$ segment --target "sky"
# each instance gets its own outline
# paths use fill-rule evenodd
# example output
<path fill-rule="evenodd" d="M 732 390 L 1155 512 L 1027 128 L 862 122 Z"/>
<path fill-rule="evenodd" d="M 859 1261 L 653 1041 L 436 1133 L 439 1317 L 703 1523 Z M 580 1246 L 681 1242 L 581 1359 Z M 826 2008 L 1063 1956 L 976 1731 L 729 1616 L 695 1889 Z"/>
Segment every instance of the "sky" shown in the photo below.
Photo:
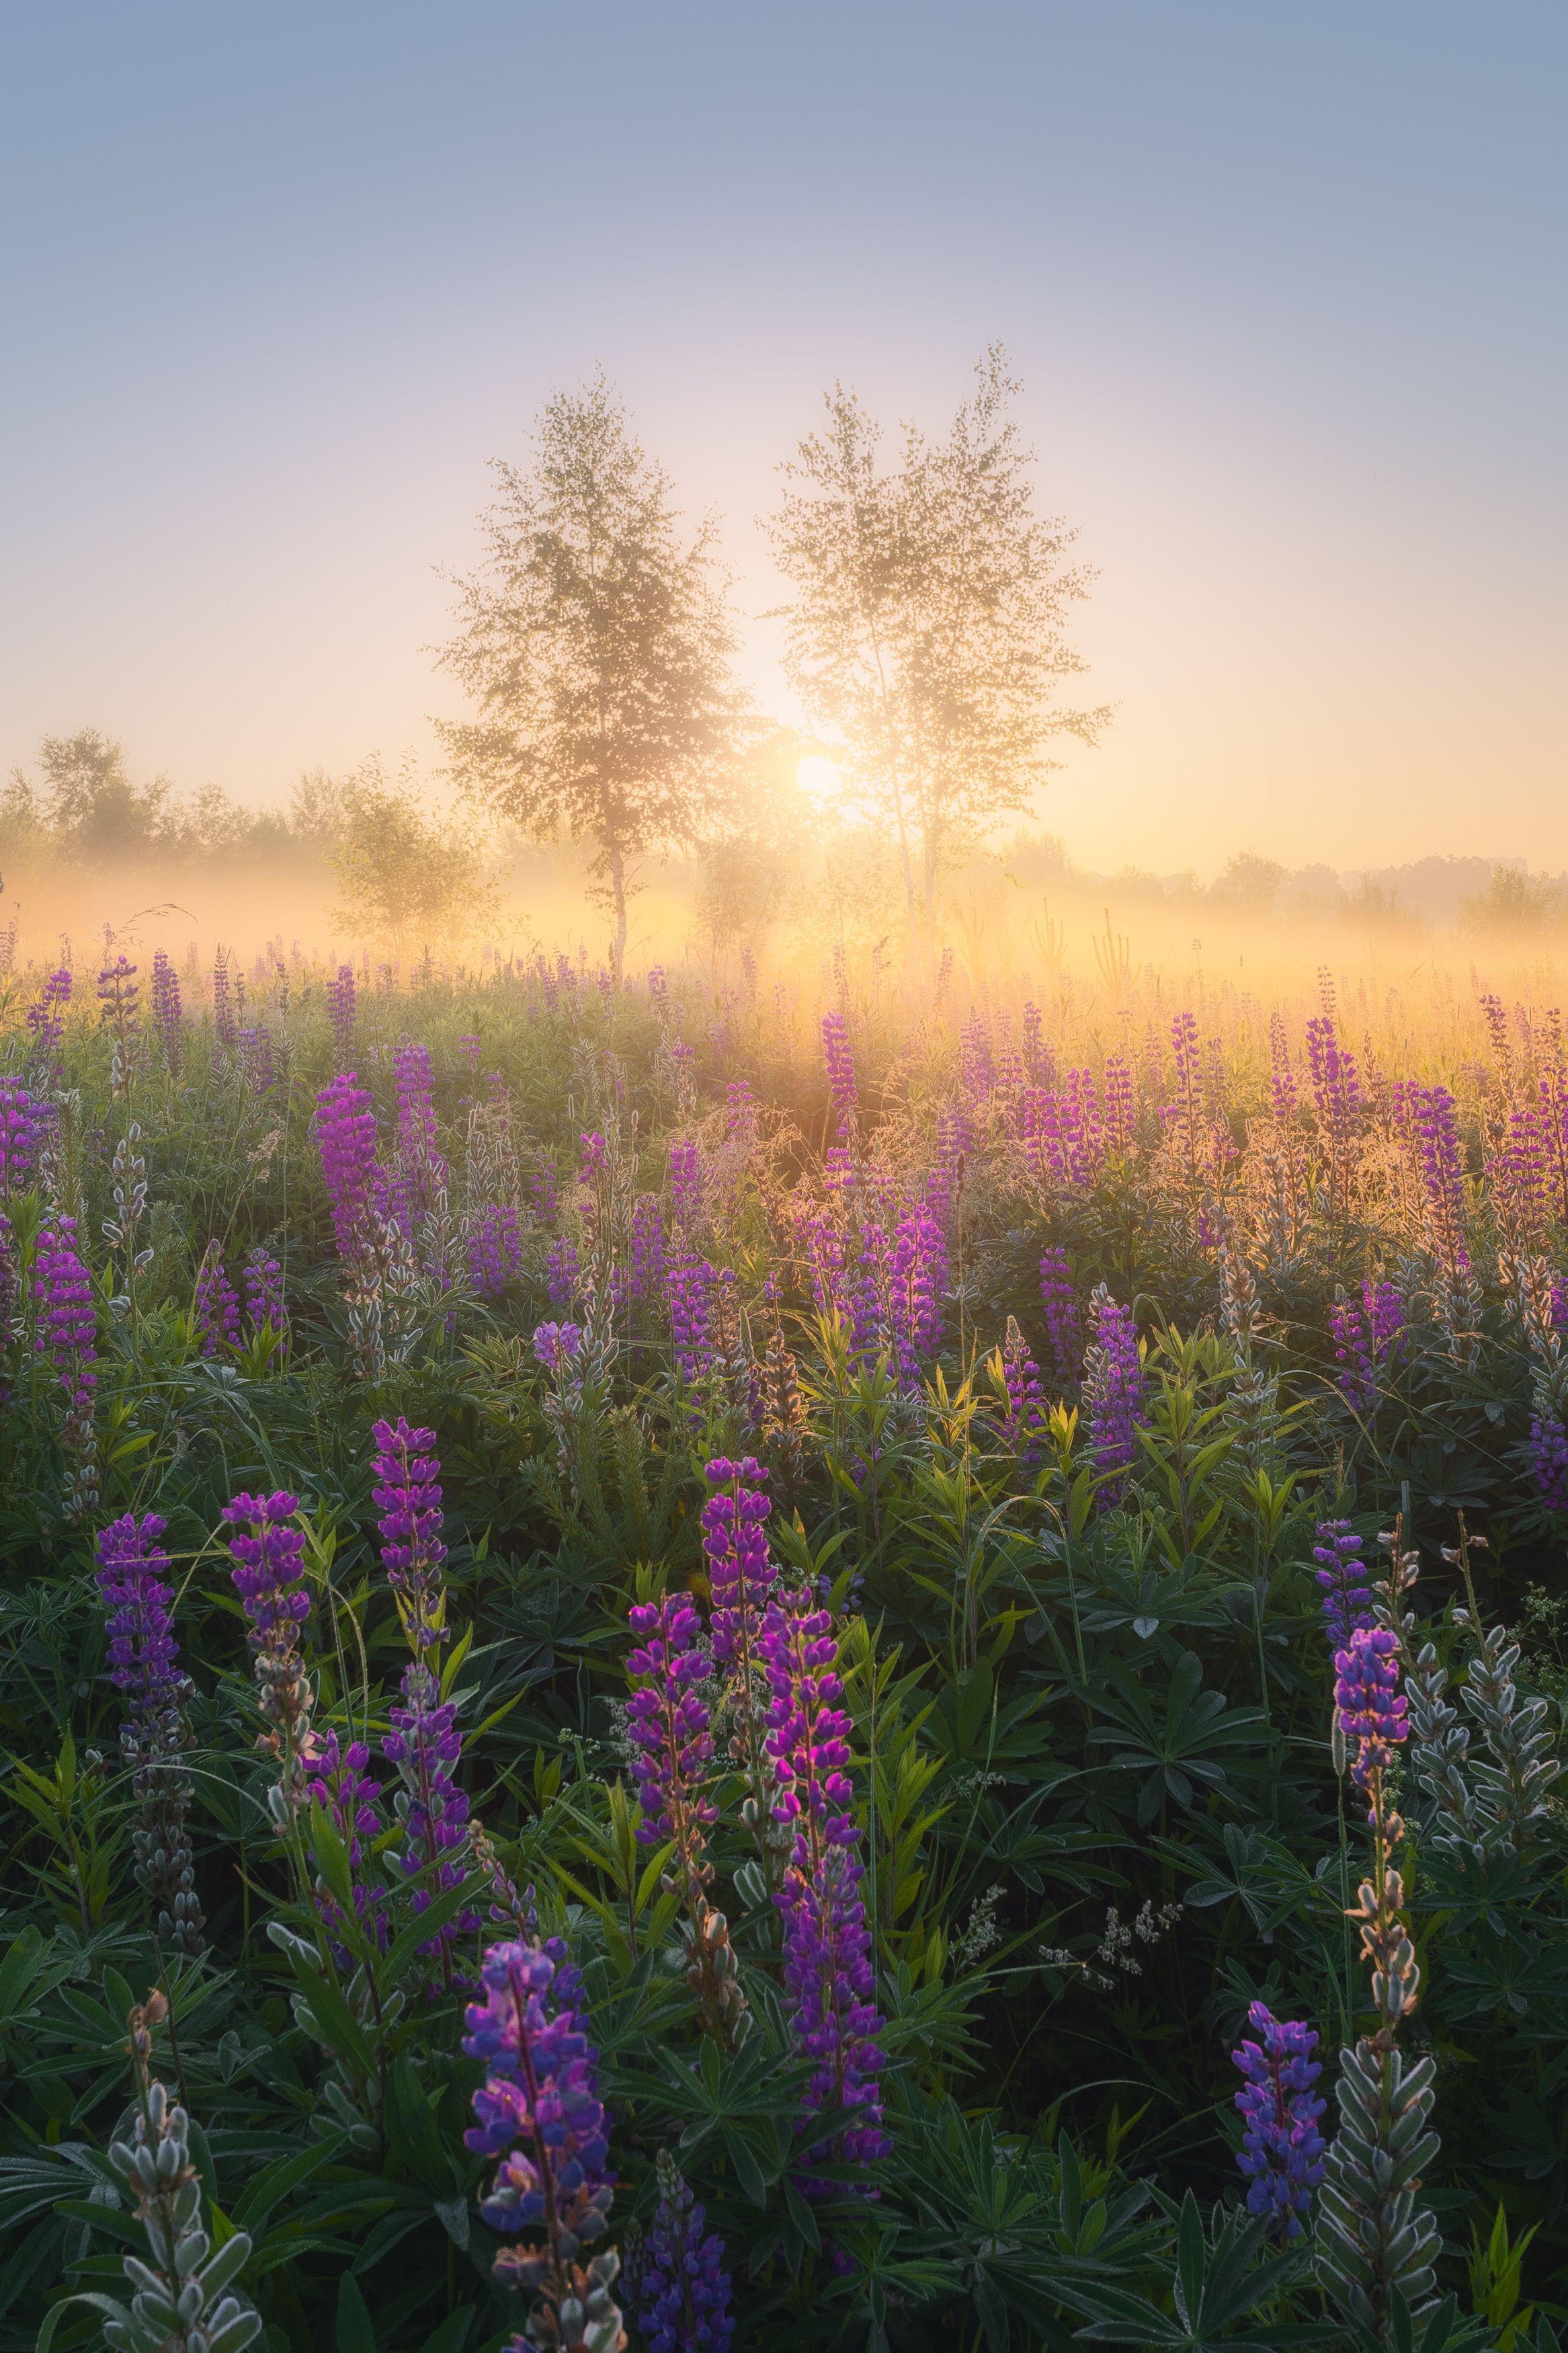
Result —
<path fill-rule="evenodd" d="M 1099 578 L 1074 633 L 1115 723 L 1097 748 L 1069 751 L 1037 814 L 1083 863 L 1212 871 L 1235 849 L 1351 868 L 1451 850 L 1568 867 L 1568 436 L 1564 436 L 1568 15 L 1560 5 L 1317 0 L 1317 5 L 790 0 L 790 5 L 269 0 L 264 8 L 0 0 L 0 770 L 30 759 L 41 735 L 93 724 L 122 739 L 132 771 L 276 800 L 300 770 L 436 752 L 430 720 L 462 704 L 434 664 L 497 456 L 521 459 L 542 400 L 604 367 L 692 514 L 717 512 L 744 624 L 743 673 L 763 704 L 784 712 L 773 575 L 756 521 L 836 378 L 886 420 L 942 427 L 993 340 L 1013 358 L 1045 511 L 1067 516 Z"/>

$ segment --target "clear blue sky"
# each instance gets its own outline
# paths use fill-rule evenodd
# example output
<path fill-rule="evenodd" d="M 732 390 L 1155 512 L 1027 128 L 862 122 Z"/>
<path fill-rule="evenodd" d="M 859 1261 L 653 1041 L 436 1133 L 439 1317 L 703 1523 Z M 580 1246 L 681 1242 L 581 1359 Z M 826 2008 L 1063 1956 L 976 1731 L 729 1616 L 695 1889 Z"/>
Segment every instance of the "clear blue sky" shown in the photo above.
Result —
<path fill-rule="evenodd" d="M 134 767 L 270 796 L 300 767 L 428 746 L 427 714 L 453 704 L 424 649 L 443 633 L 447 597 L 434 567 L 467 558 L 492 454 L 521 455 L 539 400 L 603 363 L 693 509 L 720 509 L 742 605 L 759 614 L 776 592 L 752 522 L 826 383 L 841 375 L 886 415 L 941 425 L 982 345 L 1001 337 L 1023 375 L 1046 503 L 1074 519 L 1101 577 L 1080 638 L 1119 722 L 1100 751 L 1074 757 L 1044 814 L 1084 856 L 1207 865 L 1238 843 L 1346 863 L 1453 848 L 1568 862 L 1564 697 L 1566 12 L 1561 5 L 156 5 L 33 0 L 0 14 L 0 765 L 26 757 L 41 732 L 94 723 L 123 735 Z M 776 702 L 772 630 L 752 625 L 748 674 Z"/>

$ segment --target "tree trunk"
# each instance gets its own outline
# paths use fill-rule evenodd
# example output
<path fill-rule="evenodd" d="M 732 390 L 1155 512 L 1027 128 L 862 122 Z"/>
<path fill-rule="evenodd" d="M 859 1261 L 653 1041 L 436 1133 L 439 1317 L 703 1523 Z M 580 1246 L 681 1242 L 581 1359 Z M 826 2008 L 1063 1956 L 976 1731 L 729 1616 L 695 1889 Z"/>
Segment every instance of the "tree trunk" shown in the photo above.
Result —
<path fill-rule="evenodd" d="M 624 979 L 624 961 L 628 932 L 627 908 L 624 857 L 619 846 L 611 845 L 608 853 L 608 863 L 613 899 L 616 929 L 612 947 L 612 961 L 615 984 L 619 988 Z"/>

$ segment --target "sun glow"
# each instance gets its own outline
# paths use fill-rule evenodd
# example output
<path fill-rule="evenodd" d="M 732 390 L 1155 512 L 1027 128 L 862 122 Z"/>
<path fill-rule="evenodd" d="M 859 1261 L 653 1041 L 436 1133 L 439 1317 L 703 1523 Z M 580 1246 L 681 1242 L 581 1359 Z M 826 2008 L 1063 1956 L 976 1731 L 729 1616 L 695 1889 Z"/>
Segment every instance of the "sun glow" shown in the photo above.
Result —
<path fill-rule="evenodd" d="M 800 789 L 816 804 L 826 805 L 838 798 L 845 788 L 842 773 L 832 760 L 822 754 L 808 754 L 798 761 L 795 779 Z"/>

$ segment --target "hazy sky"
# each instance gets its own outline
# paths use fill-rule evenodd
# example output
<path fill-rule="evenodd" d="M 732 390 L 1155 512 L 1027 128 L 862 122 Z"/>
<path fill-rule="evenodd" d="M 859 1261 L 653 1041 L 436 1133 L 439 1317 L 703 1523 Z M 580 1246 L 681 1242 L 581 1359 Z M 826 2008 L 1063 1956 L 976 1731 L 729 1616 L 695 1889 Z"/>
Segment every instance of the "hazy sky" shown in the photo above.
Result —
<path fill-rule="evenodd" d="M 0 1 L 0 765 L 28 756 L 41 733 L 94 723 L 123 737 L 133 768 L 270 797 L 300 768 L 430 747 L 428 714 L 458 706 L 428 659 L 449 607 L 437 567 L 463 565 L 492 455 L 521 456 L 539 401 L 603 364 L 693 510 L 719 509 L 742 606 L 760 614 L 777 593 L 755 527 L 784 456 L 838 375 L 884 415 L 941 425 L 993 337 L 1015 356 L 1047 505 L 1075 521 L 1100 577 L 1079 636 L 1118 723 L 1099 751 L 1073 754 L 1041 813 L 1085 860 L 1208 867 L 1238 845 L 1345 866 L 1452 849 L 1568 864 L 1564 242 L 1568 9 L 1498 0 L 1218 5 L 942 5 L 570 4 L 167 5 Z M 748 626 L 747 674 L 781 708 L 771 627 Z"/>

